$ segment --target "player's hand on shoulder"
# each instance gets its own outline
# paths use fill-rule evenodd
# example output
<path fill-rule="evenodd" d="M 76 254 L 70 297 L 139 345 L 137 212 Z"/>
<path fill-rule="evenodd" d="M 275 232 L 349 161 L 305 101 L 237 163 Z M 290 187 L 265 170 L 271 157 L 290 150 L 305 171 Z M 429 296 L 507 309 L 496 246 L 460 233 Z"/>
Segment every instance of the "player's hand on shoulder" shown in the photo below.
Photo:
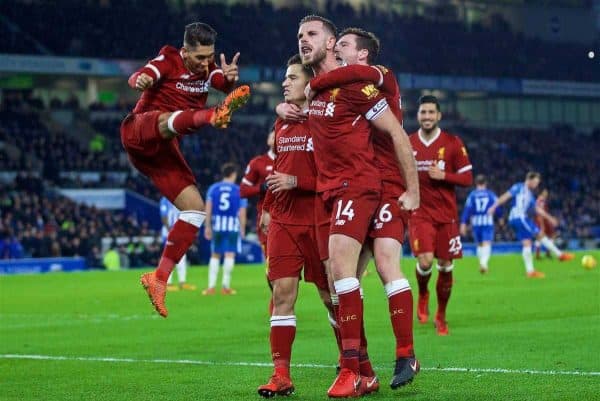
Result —
<path fill-rule="evenodd" d="M 136 82 L 136 89 L 142 91 L 143 91 L 149 88 L 153 85 L 154 81 L 152 77 L 145 73 L 142 73 L 137 77 Z"/>
<path fill-rule="evenodd" d="M 225 56 L 223 53 L 220 54 L 221 68 L 226 79 L 230 82 L 237 82 L 239 79 L 239 70 L 237 65 L 240 54 L 238 51 L 233 57 L 231 63 L 227 63 Z"/>
<path fill-rule="evenodd" d="M 399 197 L 398 201 L 400 206 L 402 210 L 411 211 L 415 210 L 419 207 L 420 203 L 420 197 L 419 192 L 412 192 L 406 191 Z"/>
<path fill-rule="evenodd" d="M 311 89 L 310 82 L 306 85 L 306 86 L 304 90 L 305 97 L 306 97 L 307 104 L 310 104 L 311 100 L 315 97 L 317 93 Z"/>
<path fill-rule="evenodd" d="M 300 122 L 306 120 L 307 118 L 306 114 L 303 112 L 302 108 L 295 104 L 289 103 L 280 103 L 276 108 L 276 114 L 281 118 L 287 121 Z"/>

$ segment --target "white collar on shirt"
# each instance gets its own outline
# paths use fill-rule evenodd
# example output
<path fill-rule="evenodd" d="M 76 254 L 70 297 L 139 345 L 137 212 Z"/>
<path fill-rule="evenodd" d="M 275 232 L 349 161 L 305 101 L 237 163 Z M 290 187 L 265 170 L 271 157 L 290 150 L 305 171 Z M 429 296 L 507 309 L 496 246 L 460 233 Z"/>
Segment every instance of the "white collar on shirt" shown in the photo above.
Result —
<path fill-rule="evenodd" d="M 420 141 L 427 147 L 429 147 L 432 143 L 436 141 L 441 134 L 441 129 L 438 127 L 436 132 L 430 140 L 428 142 L 423 136 L 422 131 L 423 130 L 419 129 L 418 134 Z"/>

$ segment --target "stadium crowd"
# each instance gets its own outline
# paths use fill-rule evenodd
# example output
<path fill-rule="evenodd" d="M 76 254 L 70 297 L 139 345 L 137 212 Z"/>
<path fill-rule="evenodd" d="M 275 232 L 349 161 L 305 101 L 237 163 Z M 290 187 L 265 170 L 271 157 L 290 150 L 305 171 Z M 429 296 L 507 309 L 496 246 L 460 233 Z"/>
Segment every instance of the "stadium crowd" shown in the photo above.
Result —
<path fill-rule="evenodd" d="M 142 3 L 135 1 L 93 0 L 83 3 L 75 0 L 62 1 L 59 8 L 51 1 L 20 1 L 0 2 L 0 14 L 17 27 L 10 30 L 3 26 L 3 40 L 0 44 L 0 53 L 42 53 L 58 55 L 134 59 L 145 59 L 166 42 L 180 44 L 180 28 L 183 23 L 200 20 L 210 24 L 219 32 L 219 50 L 231 55 L 242 49 L 241 64 L 246 65 L 279 65 L 289 57 L 289 50 L 295 46 L 295 35 L 289 31 L 300 18 L 315 11 L 299 6 L 275 10 L 269 2 L 258 2 L 254 5 L 235 4 L 228 7 L 218 2 L 210 4 L 188 3 L 175 7 L 173 2 L 154 0 Z M 357 11 L 347 5 L 331 2 L 325 14 L 333 16 L 343 26 L 359 26 L 378 35 L 385 50 L 380 61 L 394 67 L 396 71 L 429 74 L 465 75 L 587 81 L 600 81 L 600 69 L 592 68 L 586 58 L 588 50 L 582 45 L 552 43 L 524 37 L 521 33 L 515 33 L 501 16 L 496 15 L 485 24 L 475 23 L 468 25 L 461 21 L 417 16 L 408 17 L 366 6 Z M 144 26 L 151 20 L 153 29 L 130 30 L 130 26 Z M 53 30 L 46 29 L 47 21 L 53 21 Z M 434 24 L 436 29 L 423 29 Z M 443 59 L 443 63 L 430 62 Z M 252 48 L 252 52 L 242 51 Z"/>

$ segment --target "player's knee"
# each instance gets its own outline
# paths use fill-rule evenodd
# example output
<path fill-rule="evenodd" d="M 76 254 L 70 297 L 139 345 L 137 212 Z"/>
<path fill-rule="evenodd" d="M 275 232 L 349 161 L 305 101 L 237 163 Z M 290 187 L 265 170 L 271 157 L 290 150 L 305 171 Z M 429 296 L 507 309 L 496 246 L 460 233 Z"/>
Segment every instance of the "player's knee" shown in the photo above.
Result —
<path fill-rule="evenodd" d="M 167 139 L 171 139 L 176 136 L 176 133 L 175 133 L 170 130 L 169 129 L 168 124 L 168 120 L 172 113 L 163 113 L 159 115 L 158 120 L 158 131 L 162 138 Z"/>
<path fill-rule="evenodd" d="M 433 264 L 433 255 L 420 255 L 419 254 L 418 259 L 419 266 L 422 270 L 427 271 L 431 269 Z"/>

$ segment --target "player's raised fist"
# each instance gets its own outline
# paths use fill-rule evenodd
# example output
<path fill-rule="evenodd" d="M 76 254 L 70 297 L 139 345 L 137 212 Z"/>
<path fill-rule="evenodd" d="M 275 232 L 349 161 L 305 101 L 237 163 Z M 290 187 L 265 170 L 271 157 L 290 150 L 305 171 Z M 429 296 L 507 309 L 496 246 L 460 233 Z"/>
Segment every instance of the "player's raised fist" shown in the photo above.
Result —
<path fill-rule="evenodd" d="M 233 57 L 231 63 L 227 63 L 225 56 L 222 52 L 220 55 L 221 68 L 226 79 L 230 82 L 235 82 L 239 80 L 239 76 L 238 65 L 237 65 L 240 54 L 238 51 Z"/>
<path fill-rule="evenodd" d="M 136 81 L 135 86 L 137 90 L 143 91 L 147 89 L 153 85 L 154 81 L 152 77 L 144 73 L 142 73 L 137 77 Z"/>

